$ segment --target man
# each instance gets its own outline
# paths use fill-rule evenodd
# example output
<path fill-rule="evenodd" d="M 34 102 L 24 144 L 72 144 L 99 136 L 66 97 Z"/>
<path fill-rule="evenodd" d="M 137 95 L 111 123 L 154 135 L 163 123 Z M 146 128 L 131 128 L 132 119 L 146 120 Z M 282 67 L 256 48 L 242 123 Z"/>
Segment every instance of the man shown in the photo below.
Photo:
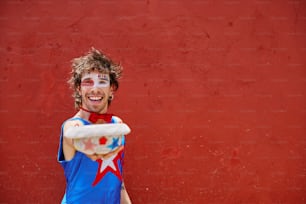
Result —
<path fill-rule="evenodd" d="M 122 67 L 97 50 L 92 48 L 89 53 L 72 61 L 72 68 L 71 77 L 69 83 L 74 91 L 75 106 L 78 111 L 74 116 L 63 123 L 58 154 L 58 160 L 64 169 L 66 181 L 66 191 L 62 203 L 99 204 L 132 204 L 124 185 L 122 177 L 122 166 L 124 154 L 124 137 L 108 139 L 105 137 L 81 139 L 74 139 L 66 137 L 67 129 L 74 127 L 79 127 L 87 125 L 93 125 L 105 123 L 121 123 L 122 121 L 117 117 L 107 113 L 108 108 L 114 96 L 114 92 L 118 89 L 119 85 L 118 79 L 120 78 L 122 71 Z"/>

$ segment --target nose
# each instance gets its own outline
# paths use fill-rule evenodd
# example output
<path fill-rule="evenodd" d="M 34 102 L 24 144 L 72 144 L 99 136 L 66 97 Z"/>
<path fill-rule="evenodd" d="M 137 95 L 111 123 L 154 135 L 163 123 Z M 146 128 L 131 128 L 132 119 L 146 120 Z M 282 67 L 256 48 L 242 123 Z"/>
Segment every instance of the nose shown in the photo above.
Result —
<path fill-rule="evenodd" d="M 102 89 L 97 87 L 92 87 L 92 89 L 90 91 L 91 93 L 96 94 L 100 94 L 104 93 Z"/>

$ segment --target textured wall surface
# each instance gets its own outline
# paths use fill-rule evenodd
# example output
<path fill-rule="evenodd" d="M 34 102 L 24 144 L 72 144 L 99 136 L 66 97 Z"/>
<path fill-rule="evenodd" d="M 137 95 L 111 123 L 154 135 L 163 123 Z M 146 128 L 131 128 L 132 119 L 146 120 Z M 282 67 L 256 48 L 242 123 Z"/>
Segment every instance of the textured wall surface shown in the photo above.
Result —
<path fill-rule="evenodd" d="M 107 0 L 87 1 L 83 0 L 65 1 L 54 1 L 48 0 L 34 1 L 2 0 L 0 4 L 0 61 L 1 65 L 0 86 L 1 95 L 0 108 L 1 119 L 0 136 L 0 203 L 59 203 L 64 192 L 65 184 L 63 171 L 56 159 L 61 123 L 75 113 L 71 93 L 66 82 L 69 77 L 71 59 L 87 52 L 91 46 L 101 49 L 124 66 L 124 76 L 110 111 L 120 116 L 132 129 L 132 134 L 127 136 L 125 167 L 125 181 L 130 195 L 135 204 L 190 203 L 306 203 L 306 2 L 302 0 L 252 0 L 248 1 L 230 0 L 158 0 L 135 0 L 113 1 Z"/>

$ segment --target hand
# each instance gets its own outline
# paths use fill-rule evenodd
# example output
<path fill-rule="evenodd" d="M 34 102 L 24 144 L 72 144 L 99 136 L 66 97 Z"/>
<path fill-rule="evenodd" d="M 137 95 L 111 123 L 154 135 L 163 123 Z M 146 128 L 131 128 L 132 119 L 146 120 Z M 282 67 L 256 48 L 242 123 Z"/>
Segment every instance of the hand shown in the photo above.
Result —
<path fill-rule="evenodd" d="M 100 159 L 104 160 L 109 158 L 114 155 L 118 154 L 120 151 L 124 149 L 124 146 L 120 145 L 122 146 L 120 146 L 115 150 L 106 154 L 96 154 L 88 155 L 87 153 L 87 155 L 91 160 L 95 161 L 99 159 Z"/>

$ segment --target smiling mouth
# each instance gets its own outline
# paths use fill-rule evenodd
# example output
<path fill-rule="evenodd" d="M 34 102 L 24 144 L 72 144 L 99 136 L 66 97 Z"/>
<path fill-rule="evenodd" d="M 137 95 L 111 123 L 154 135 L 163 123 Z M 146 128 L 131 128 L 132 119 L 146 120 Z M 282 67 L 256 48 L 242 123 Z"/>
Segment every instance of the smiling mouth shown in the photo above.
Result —
<path fill-rule="evenodd" d="M 87 98 L 91 101 L 96 102 L 102 101 L 103 97 L 101 96 L 90 96 Z"/>

